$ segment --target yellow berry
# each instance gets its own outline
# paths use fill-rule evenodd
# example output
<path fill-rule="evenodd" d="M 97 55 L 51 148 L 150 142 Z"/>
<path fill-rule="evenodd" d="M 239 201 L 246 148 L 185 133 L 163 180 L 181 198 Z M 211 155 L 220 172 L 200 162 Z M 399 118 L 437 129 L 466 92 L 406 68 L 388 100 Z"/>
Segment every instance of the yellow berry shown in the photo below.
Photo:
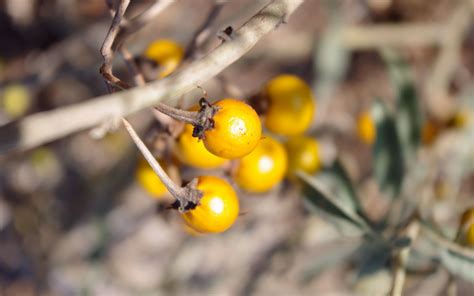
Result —
<path fill-rule="evenodd" d="M 160 179 L 149 165 L 145 159 L 141 159 L 138 164 L 135 174 L 138 182 L 145 191 L 150 195 L 155 198 L 159 198 L 163 196 L 167 193 L 167 189 Z"/>
<path fill-rule="evenodd" d="M 470 119 L 470 114 L 466 111 L 462 110 L 458 110 L 453 117 L 448 121 L 447 126 L 451 128 L 461 128 L 465 127 L 468 123 Z"/>
<path fill-rule="evenodd" d="M 274 139 L 273 139 L 268 136 L 261 140 L 255 149 L 249 154 L 239 160 L 237 168 L 233 177 L 236 183 L 242 188 L 250 192 L 263 192 L 272 188 L 282 181 L 285 175 L 287 168 L 287 155 L 284 146 Z"/>
<path fill-rule="evenodd" d="M 217 102 L 213 105 L 218 107 L 218 110 L 213 117 L 214 124 L 214 128 L 207 130 L 204 134 L 203 142 L 208 151 L 220 157 L 228 159 L 233 159 L 242 157 L 250 153 L 257 145 L 261 137 L 261 133 L 262 129 L 259 117 L 253 108 L 241 101 L 234 99 L 227 98 Z"/>
<path fill-rule="evenodd" d="M 474 224 L 474 207 L 473 207 L 464 211 L 461 217 L 460 224 L 462 226 L 470 224 Z"/>
<path fill-rule="evenodd" d="M 305 136 L 296 136 L 291 138 L 287 141 L 286 146 L 288 157 L 288 175 L 293 176 L 296 171 L 300 170 L 309 174 L 312 174 L 319 170 L 321 166 L 321 163 L 319 149 L 319 145 L 317 141 L 313 138 Z"/>
<path fill-rule="evenodd" d="M 237 195 L 231 185 L 222 179 L 211 176 L 200 176 L 198 179 L 197 189 L 204 192 L 199 204 L 193 209 L 181 214 L 186 224 L 193 229 L 201 233 L 217 233 L 225 231 L 233 225 L 237 218 L 239 213 L 239 201 Z"/>
<path fill-rule="evenodd" d="M 312 121 L 315 108 L 315 102 L 310 88 L 303 80 L 296 76 L 287 74 L 280 75 L 271 80 L 266 84 L 265 93 L 268 100 L 268 107 L 265 118 L 265 126 L 272 132 L 277 134 L 289 136 L 301 134 L 308 129 Z"/>
<path fill-rule="evenodd" d="M 474 223 L 472 223 L 469 227 L 466 234 L 466 245 L 470 247 L 474 247 Z"/>
<path fill-rule="evenodd" d="M 6 86 L 1 94 L 1 98 L 0 101 L 2 104 L 3 109 L 5 113 L 14 118 L 23 115 L 27 112 L 31 105 L 31 96 L 28 90 L 25 86 L 18 84 L 11 84 L 13 85 Z"/>
<path fill-rule="evenodd" d="M 175 42 L 171 40 L 167 39 L 161 39 L 153 42 L 148 46 L 145 52 L 145 56 L 150 59 L 154 61 L 163 68 L 159 75 L 160 78 L 166 77 L 174 71 L 178 66 L 181 62 L 184 56 L 184 50 L 182 46 Z"/>
<path fill-rule="evenodd" d="M 197 138 L 192 136 L 193 132 L 193 126 L 189 124 L 186 124 L 184 129 L 177 141 L 176 149 L 174 150 L 175 154 L 180 161 L 187 165 L 203 169 L 209 169 L 216 168 L 224 164 L 227 160 L 223 158 L 217 156 L 209 152 L 204 145 L 203 141 Z"/>
<path fill-rule="evenodd" d="M 374 143 L 376 136 L 376 127 L 373 119 L 369 112 L 364 112 L 359 115 L 357 122 L 357 132 L 359 136 L 365 143 L 370 145 Z"/>

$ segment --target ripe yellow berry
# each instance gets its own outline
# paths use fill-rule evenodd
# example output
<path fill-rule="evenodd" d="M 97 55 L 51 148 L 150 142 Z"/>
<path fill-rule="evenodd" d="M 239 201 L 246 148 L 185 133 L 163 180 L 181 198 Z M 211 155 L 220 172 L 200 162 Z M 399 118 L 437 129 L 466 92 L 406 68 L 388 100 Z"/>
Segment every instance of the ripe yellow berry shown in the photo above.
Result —
<path fill-rule="evenodd" d="M 250 153 L 256 146 L 260 140 L 262 127 L 258 116 L 254 109 L 245 103 L 239 100 L 227 98 L 217 102 L 213 105 L 218 107 L 218 110 L 213 117 L 214 127 L 204 133 L 203 141 L 206 148 L 212 153 L 220 157 L 228 159 L 233 159 L 242 157 Z"/>
<path fill-rule="evenodd" d="M 196 188 L 204 193 L 199 204 L 193 209 L 181 214 L 186 224 L 193 229 L 201 233 L 217 233 L 225 231 L 233 225 L 239 214 L 239 201 L 237 195 L 232 187 L 225 181 L 219 178 L 211 176 L 199 176 Z"/>
<path fill-rule="evenodd" d="M 319 145 L 317 141 L 313 138 L 305 136 L 298 136 L 290 138 L 287 142 L 286 146 L 288 157 L 288 175 L 293 176 L 296 171 L 300 170 L 309 174 L 312 174 L 319 170 L 321 166 L 321 163 L 319 149 Z"/>
<path fill-rule="evenodd" d="M 460 110 L 455 113 L 455 114 L 447 123 L 447 127 L 450 128 L 462 128 L 466 126 L 469 122 L 471 118 L 469 112 L 462 110 Z"/>
<path fill-rule="evenodd" d="M 197 138 L 192 136 L 193 132 L 193 126 L 189 124 L 186 124 L 184 129 L 177 141 L 176 149 L 174 151 L 177 158 L 182 162 L 187 165 L 203 169 L 209 169 L 216 168 L 224 164 L 227 160 L 223 158 L 217 156 L 209 152 L 204 145 L 203 141 Z"/>
<path fill-rule="evenodd" d="M 266 191 L 272 188 L 282 181 L 285 175 L 287 168 L 287 155 L 284 146 L 274 139 L 273 139 L 268 136 L 261 140 L 255 149 L 249 154 L 239 160 L 237 168 L 233 176 L 236 183 L 242 188 L 250 192 L 255 192 L 257 193 Z"/>
<path fill-rule="evenodd" d="M 474 224 L 474 207 L 472 207 L 463 212 L 463 215 L 461 216 L 460 225 L 462 226 L 470 224 Z"/>
<path fill-rule="evenodd" d="M 135 174 L 136 178 L 138 182 L 145 191 L 154 198 L 158 198 L 162 197 L 167 193 L 167 189 L 160 179 L 153 170 L 147 162 L 143 159 L 141 159 L 138 164 Z"/>
<path fill-rule="evenodd" d="M 265 94 L 268 100 L 268 107 L 265 118 L 265 126 L 272 132 L 277 134 L 289 136 L 301 134 L 308 129 L 312 121 L 315 108 L 315 102 L 309 86 L 301 79 L 294 75 L 280 75 L 269 81 L 266 85 L 265 90 Z"/>
<path fill-rule="evenodd" d="M 167 39 L 161 39 L 153 42 L 148 46 L 145 52 L 145 56 L 150 59 L 154 61 L 163 68 L 159 75 L 160 78 L 166 77 L 174 71 L 178 66 L 182 60 L 184 56 L 184 50 L 182 46 L 175 42 L 171 40 Z"/>
<path fill-rule="evenodd" d="M 469 227 L 466 234 L 466 245 L 470 247 L 474 247 L 474 223 L 469 226 Z"/>
<path fill-rule="evenodd" d="M 28 110 L 31 107 L 32 101 L 31 95 L 28 89 L 24 86 L 20 84 L 12 84 L 5 87 L 0 93 L 0 101 L 1 107 L 6 114 L 13 118 L 15 118 L 24 115 Z"/>
<path fill-rule="evenodd" d="M 359 136 L 365 143 L 370 145 L 374 143 L 376 136 L 376 127 L 373 119 L 369 112 L 364 112 L 359 115 L 357 122 L 357 132 Z"/>
<path fill-rule="evenodd" d="M 456 242 L 466 246 L 473 247 L 474 247 L 474 207 L 471 207 L 464 211 L 462 215 L 459 223 L 458 232 L 456 239 Z"/>

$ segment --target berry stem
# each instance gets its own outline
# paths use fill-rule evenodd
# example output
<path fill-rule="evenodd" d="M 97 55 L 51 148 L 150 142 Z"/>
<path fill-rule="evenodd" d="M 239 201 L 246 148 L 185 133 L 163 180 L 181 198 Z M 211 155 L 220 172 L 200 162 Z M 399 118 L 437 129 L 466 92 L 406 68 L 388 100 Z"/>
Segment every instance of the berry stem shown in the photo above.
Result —
<path fill-rule="evenodd" d="M 213 128 L 214 128 L 214 122 L 213 118 L 216 113 L 220 108 L 212 105 L 203 97 L 199 102 L 200 110 L 196 112 L 197 111 L 187 111 L 175 108 L 162 103 L 160 103 L 154 108 L 157 110 L 169 116 L 174 119 L 188 123 L 194 126 L 193 137 L 196 137 L 200 139 L 204 139 L 204 132 Z M 206 96 L 207 94 L 203 91 Z"/>
<path fill-rule="evenodd" d="M 192 125 L 196 125 L 199 123 L 198 120 L 198 112 L 194 111 L 187 111 L 175 108 L 174 108 L 163 103 L 158 103 L 158 105 L 154 107 L 159 111 L 177 120 L 192 124 Z"/>
<path fill-rule="evenodd" d="M 199 203 L 199 201 L 203 194 L 200 190 L 195 189 L 196 183 L 196 178 L 183 187 L 179 186 L 171 180 L 171 179 L 162 168 L 161 166 L 140 138 L 136 132 L 130 124 L 125 118 L 122 118 L 123 123 L 127 131 L 137 147 L 138 148 L 153 170 L 158 176 L 172 196 L 176 198 L 179 202 L 179 210 L 183 212 Z"/>

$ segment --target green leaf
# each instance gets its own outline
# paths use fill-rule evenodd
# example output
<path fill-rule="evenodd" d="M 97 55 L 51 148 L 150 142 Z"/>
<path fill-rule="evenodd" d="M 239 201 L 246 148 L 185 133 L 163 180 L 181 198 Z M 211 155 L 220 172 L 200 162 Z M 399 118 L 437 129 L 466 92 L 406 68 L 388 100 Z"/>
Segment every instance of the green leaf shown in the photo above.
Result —
<path fill-rule="evenodd" d="M 421 111 L 419 105 L 419 98 L 414 83 L 414 79 L 410 67 L 396 51 L 384 49 L 381 53 L 387 66 L 392 85 L 397 91 L 397 104 L 396 123 L 397 129 L 404 155 L 407 160 L 413 158 L 417 149 L 420 146 L 422 118 Z"/>
<path fill-rule="evenodd" d="M 360 202 L 360 200 L 346 170 L 339 159 L 336 159 L 332 165 L 324 169 L 320 174 L 327 177 L 332 186 L 336 190 L 335 194 L 336 198 L 339 197 L 343 202 L 348 204 L 359 214 L 365 218 L 366 216 Z"/>
<path fill-rule="evenodd" d="M 378 272 L 378 271 L 387 267 L 391 257 L 392 251 L 392 247 L 387 241 L 380 239 L 373 239 L 365 241 L 359 248 L 355 257 L 358 266 L 357 277 L 360 278 Z"/>
<path fill-rule="evenodd" d="M 386 192 L 390 197 L 394 198 L 398 195 L 400 191 L 404 173 L 404 161 L 400 142 L 397 131 L 395 122 L 392 116 L 389 112 L 385 104 L 380 100 L 375 100 L 371 111 L 376 125 L 377 135 L 373 151 L 374 169 L 375 177 L 382 191 Z"/>
<path fill-rule="evenodd" d="M 439 250 L 441 263 L 453 274 L 463 278 L 474 283 L 474 249 L 463 246 L 453 241 L 447 237 L 439 230 L 437 230 L 434 224 L 427 220 L 421 220 L 422 229 L 422 233 L 429 238 Z"/>
<path fill-rule="evenodd" d="M 400 139 L 404 154 L 407 160 L 413 158 L 420 144 L 421 134 L 421 114 L 418 102 L 418 97 L 414 85 L 410 83 L 408 83 L 401 86 L 399 90 L 398 105 L 396 121 L 398 134 Z"/>
<path fill-rule="evenodd" d="M 339 227 L 350 227 L 349 231 L 356 229 L 366 232 L 370 232 L 371 230 L 364 220 L 359 216 L 351 206 L 332 196 L 321 182 L 315 177 L 302 172 L 298 172 L 297 175 L 302 181 L 302 191 L 306 203 L 312 210 L 329 217 L 329 220 Z M 340 222 L 344 222 L 344 224 L 338 223 Z"/>

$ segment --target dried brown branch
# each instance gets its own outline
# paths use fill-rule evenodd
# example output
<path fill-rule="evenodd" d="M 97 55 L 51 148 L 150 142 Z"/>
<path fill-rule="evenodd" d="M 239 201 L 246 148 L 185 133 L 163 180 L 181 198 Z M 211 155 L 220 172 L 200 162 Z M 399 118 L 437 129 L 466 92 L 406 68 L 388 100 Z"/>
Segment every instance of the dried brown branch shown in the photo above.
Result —
<path fill-rule="evenodd" d="M 134 113 L 163 101 L 170 105 L 176 105 L 181 96 L 215 76 L 246 53 L 264 36 L 276 28 L 301 4 L 304 0 L 275 0 L 266 6 L 250 19 L 236 32 L 232 40 L 223 43 L 206 56 L 192 63 L 166 78 L 143 86 L 124 91 L 103 96 L 77 104 L 46 112 L 39 113 L 28 116 L 21 120 L 10 123 L 0 128 L 0 154 L 15 149 L 28 149 L 65 136 L 78 131 L 93 127 L 111 118 L 119 118 Z"/>
<path fill-rule="evenodd" d="M 110 27 L 100 51 L 103 57 L 104 61 L 100 69 L 100 72 L 103 76 L 106 82 L 109 92 L 112 92 L 114 86 L 118 86 L 124 90 L 130 87 L 112 74 L 112 65 L 114 56 L 114 52 L 112 47 L 118 34 L 120 30 L 120 25 L 123 19 L 125 13 L 130 3 L 130 0 L 121 0 L 116 11 Z"/>

